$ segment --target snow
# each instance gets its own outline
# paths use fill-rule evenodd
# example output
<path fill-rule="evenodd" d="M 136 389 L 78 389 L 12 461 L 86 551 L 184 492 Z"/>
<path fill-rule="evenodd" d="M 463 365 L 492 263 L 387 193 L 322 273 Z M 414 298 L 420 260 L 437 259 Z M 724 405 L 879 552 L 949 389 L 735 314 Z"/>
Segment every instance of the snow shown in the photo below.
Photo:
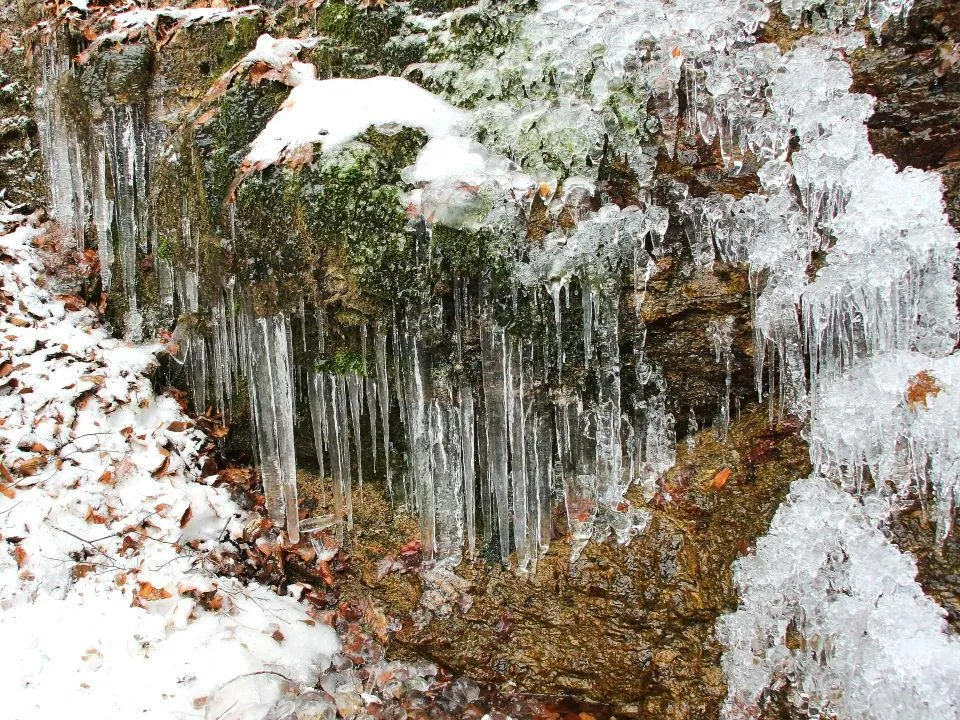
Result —
<path fill-rule="evenodd" d="M 33 245 L 44 233 L 19 217 L 6 216 L 0 223 L 18 227 L 0 236 L 0 279 L 7 311 L 1 320 L 0 445 L 4 476 L 0 483 L 0 632 L 5 650 L 0 656 L 0 690 L 4 698 L 4 716 L 24 720 L 62 716 L 195 718 L 203 716 L 204 697 L 240 674 L 276 672 L 296 683 L 313 685 L 340 645 L 332 629 L 313 620 L 299 603 L 264 587 L 214 575 L 210 555 L 238 537 L 249 518 L 224 489 L 201 475 L 206 438 L 193 428 L 172 397 L 155 394 L 149 379 L 158 347 L 136 346 L 109 337 L 88 309 L 77 309 L 74 297 L 57 298 Z M 244 708 L 239 703 L 224 718 L 239 717 Z"/>
<path fill-rule="evenodd" d="M 282 158 L 292 156 L 318 142 L 322 143 L 324 153 L 331 153 L 371 127 L 382 126 L 403 126 L 421 129 L 431 138 L 450 136 L 467 121 L 467 115 L 426 90 L 402 78 L 378 76 L 365 79 L 307 79 L 295 86 L 281 108 L 252 143 L 244 161 L 246 166 L 263 167 L 280 162 Z"/>
<path fill-rule="evenodd" d="M 232 9 L 210 7 L 206 8 L 199 7 L 193 8 L 164 7 L 156 9 L 144 9 L 140 8 L 116 14 L 113 18 L 115 29 L 121 29 L 148 26 L 156 26 L 160 19 L 167 19 L 188 25 L 199 22 L 217 22 L 223 20 L 230 20 L 261 12 L 261 7 L 257 5 L 249 5 Z"/>

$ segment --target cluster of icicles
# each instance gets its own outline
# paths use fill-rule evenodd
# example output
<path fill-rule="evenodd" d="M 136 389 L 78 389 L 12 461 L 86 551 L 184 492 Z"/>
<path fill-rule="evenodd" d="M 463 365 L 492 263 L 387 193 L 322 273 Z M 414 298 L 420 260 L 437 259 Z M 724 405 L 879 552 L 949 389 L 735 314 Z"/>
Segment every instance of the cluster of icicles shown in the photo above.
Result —
<path fill-rule="evenodd" d="M 419 515 L 425 556 L 449 565 L 493 547 L 520 571 L 530 569 L 550 544 L 554 504 L 563 498 L 576 557 L 591 538 L 613 534 L 625 543 L 646 525 L 646 511 L 631 508 L 623 494 L 635 481 L 650 486 L 675 461 L 673 420 L 656 390 L 638 412 L 621 406 L 617 297 L 587 301 L 585 343 L 598 377 L 596 392 L 552 393 L 557 350 L 512 334 L 494 320 L 488 289 L 457 281 L 451 309 L 438 300 L 430 307 L 406 307 L 393 322 L 360 328 L 362 368 L 340 374 L 295 362 L 295 348 L 329 357 L 324 312 L 254 317 L 239 290 L 224 291 L 214 309 L 212 337 L 183 338 L 182 350 L 197 402 L 206 402 L 206 388 L 214 388 L 213 404 L 229 416 L 237 381 L 247 379 L 257 454 L 270 514 L 294 542 L 299 535 L 295 449 L 295 408 L 308 405 L 320 475 L 332 481 L 333 516 L 307 520 L 335 526 L 341 535 L 352 527 L 354 491 L 375 474 L 385 478 L 387 492 Z M 438 330 L 451 334 L 461 361 L 467 337 L 479 338 L 481 375 L 477 382 L 452 382 L 445 374 L 450 357 L 435 358 L 425 335 Z M 186 272 L 177 284 L 178 305 L 185 307 L 195 292 L 196 275 Z M 396 446 L 406 449 L 398 462 Z"/>

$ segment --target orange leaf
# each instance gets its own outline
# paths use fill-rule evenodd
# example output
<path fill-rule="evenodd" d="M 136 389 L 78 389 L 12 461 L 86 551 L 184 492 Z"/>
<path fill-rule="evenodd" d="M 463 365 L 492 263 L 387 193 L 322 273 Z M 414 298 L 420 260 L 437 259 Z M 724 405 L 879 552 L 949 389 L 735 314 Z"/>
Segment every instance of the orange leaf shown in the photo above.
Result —
<path fill-rule="evenodd" d="M 924 370 L 919 372 L 914 376 L 909 379 L 906 392 L 906 397 L 909 409 L 914 411 L 919 405 L 927 406 L 927 400 L 928 396 L 936 397 L 942 389 L 937 383 L 935 377 L 928 371 Z"/>
<path fill-rule="evenodd" d="M 169 423 L 168 428 L 171 432 L 183 432 L 191 428 L 192 424 L 188 422 L 184 421 L 174 421 Z"/>
<path fill-rule="evenodd" d="M 107 517 L 98 513 L 91 507 L 90 507 L 85 517 L 86 522 L 96 524 L 107 524 L 108 520 Z"/>
<path fill-rule="evenodd" d="M 35 475 L 40 468 L 46 463 L 46 458 L 39 456 L 25 460 L 17 464 L 14 469 L 23 476 L 30 476 Z"/>
<path fill-rule="evenodd" d="M 731 471 L 728 467 L 724 467 L 713 476 L 711 483 L 712 487 L 717 490 L 722 488 L 730 477 Z"/>
<path fill-rule="evenodd" d="M 144 600 L 152 601 L 171 598 L 171 593 L 162 588 L 157 588 L 148 582 L 140 582 L 137 593 L 137 597 Z"/>

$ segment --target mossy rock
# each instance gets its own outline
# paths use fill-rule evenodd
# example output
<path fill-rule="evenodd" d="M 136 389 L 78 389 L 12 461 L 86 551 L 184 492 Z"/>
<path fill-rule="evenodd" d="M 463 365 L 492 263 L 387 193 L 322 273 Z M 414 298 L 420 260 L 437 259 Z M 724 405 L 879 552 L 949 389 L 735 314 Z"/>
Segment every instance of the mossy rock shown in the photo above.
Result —
<path fill-rule="evenodd" d="M 193 101 L 203 97 L 212 83 L 255 46 L 257 38 L 266 30 L 263 15 L 244 15 L 231 22 L 199 23 L 179 29 L 156 55 L 153 86 L 150 93 L 168 108 L 174 100 Z"/>

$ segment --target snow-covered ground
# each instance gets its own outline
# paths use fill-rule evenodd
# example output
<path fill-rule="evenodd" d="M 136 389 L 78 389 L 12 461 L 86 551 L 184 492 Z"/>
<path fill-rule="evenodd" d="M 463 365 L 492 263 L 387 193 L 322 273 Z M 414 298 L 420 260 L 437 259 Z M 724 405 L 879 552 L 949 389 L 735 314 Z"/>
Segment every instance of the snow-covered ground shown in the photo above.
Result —
<path fill-rule="evenodd" d="M 217 476 L 201 477 L 206 439 L 191 423 L 173 397 L 155 394 L 149 378 L 159 346 L 135 346 L 111 337 L 75 296 L 59 296 L 46 276 L 35 243 L 45 232 L 22 217 L 0 215 L 0 494 L 0 716 L 12 720 L 62 717 L 243 718 L 251 703 L 271 702 L 283 683 L 313 685 L 340 646 L 335 631 L 309 616 L 305 607 L 262 586 L 216 576 L 207 557 L 240 534 L 249 518 L 224 488 L 212 485 Z"/>

